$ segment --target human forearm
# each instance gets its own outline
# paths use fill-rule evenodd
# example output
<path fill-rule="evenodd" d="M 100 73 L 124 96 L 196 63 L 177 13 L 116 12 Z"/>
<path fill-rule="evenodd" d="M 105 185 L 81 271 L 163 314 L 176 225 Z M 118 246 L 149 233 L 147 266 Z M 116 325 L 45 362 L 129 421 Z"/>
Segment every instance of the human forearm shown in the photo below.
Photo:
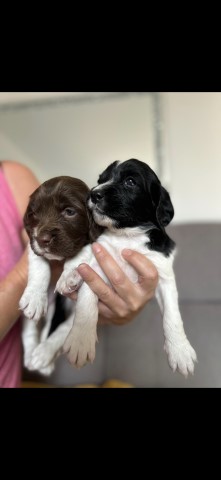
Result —
<path fill-rule="evenodd" d="M 21 297 L 27 282 L 28 268 L 27 251 L 25 251 L 21 258 L 10 273 L 0 282 L 0 339 L 1 341 L 13 325 L 20 315 L 19 306 L 19 301 Z"/>

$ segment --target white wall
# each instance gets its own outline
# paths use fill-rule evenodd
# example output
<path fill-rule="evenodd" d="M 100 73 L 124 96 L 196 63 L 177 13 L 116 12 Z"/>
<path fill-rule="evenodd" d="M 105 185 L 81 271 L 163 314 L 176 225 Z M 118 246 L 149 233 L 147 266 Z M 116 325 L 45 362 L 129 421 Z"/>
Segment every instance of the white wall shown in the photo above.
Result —
<path fill-rule="evenodd" d="M 82 178 L 91 187 L 95 185 L 99 174 L 109 163 L 116 159 L 122 160 L 133 157 L 146 161 L 157 171 L 156 154 L 154 139 L 154 120 L 152 96 L 148 94 L 132 94 L 122 98 L 104 99 L 91 102 L 40 107 L 35 107 L 19 110 L 0 111 L 0 158 L 16 159 L 30 166 L 36 173 L 41 182 L 53 176 L 65 174 Z M 221 93 L 171 93 L 161 93 L 163 112 L 162 132 L 163 174 L 161 179 L 170 192 L 175 209 L 175 222 L 221 221 L 221 191 L 220 187 L 221 169 Z"/>
<path fill-rule="evenodd" d="M 91 187 L 95 185 L 99 174 L 112 162 L 117 159 L 122 160 L 134 157 L 147 162 L 156 170 L 156 160 L 154 140 L 153 115 L 153 106 L 152 95 L 148 94 L 133 94 L 120 98 L 98 100 L 91 102 L 66 104 L 5 111 L 0 112 L 0 158 L 16 159 L 30 166 L 37 175 L 40 181 L 59 175 L 69 175 L 81 178 Z"/>
<path fill-rule="evenodd" d="M 221 172 L 221 93 L 174 93 L 162 93 L 163 113 L 163 137 L 165 164 L 169 172 L 171 196 L 175 207 L 175 222 L 198 221 L 221 221 L 221 190 L 220 186 Z"/>
<path fill-rule="evenodd" d="M 77 96 L 81 95 L 81 92 L 0 92 L 0 106 L 6 104 L 15 104 L 21 102 L 27 102 L 35 100 L 50 99 L 58 97 L 64 97 Z"/>

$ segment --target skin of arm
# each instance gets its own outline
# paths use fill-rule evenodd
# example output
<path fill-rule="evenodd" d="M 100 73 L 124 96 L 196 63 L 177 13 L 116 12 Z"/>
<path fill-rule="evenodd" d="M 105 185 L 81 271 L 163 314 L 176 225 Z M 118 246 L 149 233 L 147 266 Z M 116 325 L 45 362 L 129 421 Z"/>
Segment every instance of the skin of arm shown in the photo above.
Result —
<path fill-rule="evenodd" d="M 4 279 L 0 280 L 0 340 L 2 340 L 18 318 L 20 314 L 18 307 L 19 300 L 27 283 L 28 265 L 27 249 L 25 248 L 28 241 L 27 233 L 23 230 L 21 233 L 21 237 L 25 250 L 22 256 L 15 266 L 7 275 Z M 23 218 L 31 193 L 39 186 L 39 182 L 29 168 L 17 162 L 10 161 L 6 161 L 1 163 L 4 173 L 17 205 L 18 210 L 22 218 Z"/>

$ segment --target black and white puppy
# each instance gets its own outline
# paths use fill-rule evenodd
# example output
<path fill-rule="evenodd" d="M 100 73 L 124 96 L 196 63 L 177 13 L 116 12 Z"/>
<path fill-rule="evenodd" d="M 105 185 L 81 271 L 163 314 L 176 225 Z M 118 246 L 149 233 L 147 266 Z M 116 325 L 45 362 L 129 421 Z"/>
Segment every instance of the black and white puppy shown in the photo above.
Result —
<path fill-rule="evenodd" d="M 30 239 L 29 248 L 29 268 L 28 283 L 20 301 L 20 307 L 24 314 L 22 337 L 24 350 L 24 365 L 30 370 L 37 370 L 48 376 L 54 369 L 54 360 L 61 353 L 61 349 L 73 322 L 73 313 L 67 318 L 66 312 L 61 309 L 62 298 L 57 297 L 55 305 L 53 300 L 48 307 L 48 293 L 51 273 L 50 262 L 58 261 L 63 262 L 79 253 L 83 247 L 98 237 L 102 230 L 95 222 L 86 204 L 89 189 L 83 181 L 69 176 L 61 176 L 50 179 L 39 186 L 31 196 L 24 218 L 24 224 Z M 74 309 L 74 303 L 70 301 L 68 311 Z M 54 316 L 54 308 L 56 304 L 56 313 L 57 317 Z M 39 319 L 44 319 L 38 324 Z M 53 291 L 51 297 L 53 298 Z"/>
<path fill-rule="evenodd" d="M 194 363 L 197 359 L 196 354 L 186 337 L 179 309 L 177 288 L 173 268 L 175 245 L 165 232 L 165 228 L 170 222 L 174 215 L 174 211 L 169 194 L 161 184 L 157 176 L 148 165 L 135 159 L 131 159 L 122 163 L 115 161 L 100 175 L 97 186 L 91 190 L 88 205 L 97 224 L 106 228 L 97 241 L 103 245 L 133 282 L 137 282 L 137 275 L 133 268 L 122 258 L 121 252 L 125 247 L 142 253 L 150 259 L 158 270 L 159 280 L 156 292 L 156 296 L 163 318 L 163 327 L 165 339 L 164 347 L 167 354 L 169 364 L 173 371 L 177 370 L 185 376 L 194 371 Z M 83 283 L 79 289 L 73 326 L 64 344 L 64 350 L 68 355 L 69 361 L 74 365 L 81 367 L 88 361 L 93 361 L 95 357 L 95 346 L 97 338 L 98 304 L 97 296 L 93 293 L 86 283 Z M 78 287 L 81 281 L 81 277 L 75 269 L 81 263 L 87 263 L 108 283 L 107 278 L 97 263 L 89 244 L 73 259 L 69 260 L 65 263 L 63 272 L 57 283 L 56 290 L 62 294 Z"/>

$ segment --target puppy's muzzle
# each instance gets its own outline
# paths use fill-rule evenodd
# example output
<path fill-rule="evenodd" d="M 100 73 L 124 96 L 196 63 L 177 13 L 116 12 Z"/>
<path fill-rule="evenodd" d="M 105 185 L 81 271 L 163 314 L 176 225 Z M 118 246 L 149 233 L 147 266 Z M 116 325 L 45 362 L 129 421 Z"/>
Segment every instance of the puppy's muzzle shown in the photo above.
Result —
<path fill-rule="evenodd" d="M 90 197 L 92 202 L 97 205 L 99 205 L 104 197 L 103 193 L 100 191 L 91 191 Z"/>
<path fill-rule="evenodd" d="M 44 232 L 46 233 L 39 234 L 36 239 L 37 241 L 37 242 L 41 248 L 45 248 L 49 246 L 52 242 L 52 241 L 55 236 L 55 235 L 49 232 Z"/>

